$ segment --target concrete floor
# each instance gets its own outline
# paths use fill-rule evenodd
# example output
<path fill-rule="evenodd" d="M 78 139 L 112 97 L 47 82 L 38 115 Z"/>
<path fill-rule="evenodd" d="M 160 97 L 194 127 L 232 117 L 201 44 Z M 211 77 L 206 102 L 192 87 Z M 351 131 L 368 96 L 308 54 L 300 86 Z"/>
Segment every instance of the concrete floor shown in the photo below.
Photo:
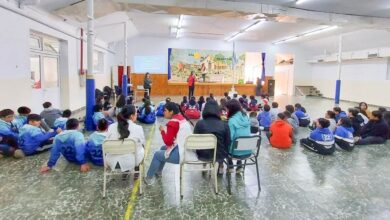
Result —
<path fill-rule="evenodd" d="M 39 169 L 48 159 L 48 152 L 21 160 L 6 158 L 0 160 L 0 219 L 123 219 L 129 205 L 132 219 L 339 219 L 390 219 L 390 143 L 382 145 L 358 147 L 352 152 L 337 150 L 334 155 L 325 157 L 311 152 L 297 145 L 288 150 L 271 149 L 264 137 L 259 157 L 262 192 L 258 193 L 254 166 L 247 168 L 244 177 L 232 174 L 232 195 L 227 194 L 226 175 L 218 178 L 219 194 L 214 195 L 212 178 L 199 172 L 185 174 L 185 185 L 184 198 L 180 200 L 178 165 L 167 164 L 161 178 L 152 186 L 144 187 L 144 195 L 132 198 L 133 179 L 122 180 L 120 176 L 110 181 L 107 198 L 102 200 L 102 169 L 94 166 L 88 174 L 80 173 L 78 167 L 67 163 L 62 157 L 54 170 L 44 175 L 39 174 Z M 332 100 L 313 98 L 299 98 L 277 97 L 276 99 L 283 107 L 286 103 L 298 101 L 304 105 L 313 118 L 323 116 L 326 110 L 333 106 Z M 146 168 L 148 168 L 154 151 L 163 144 L 157 128 L 150 134 L 151 126 L 144 126 L 146 138 L 151 140 L 151 148 L 146 158 Z M 299 132 L 299 138 L 308 136 L 309 131 L 302 128 Z M 342 103 L 341 107 L 346 108 L 354 105 L 350 103 Z"/>

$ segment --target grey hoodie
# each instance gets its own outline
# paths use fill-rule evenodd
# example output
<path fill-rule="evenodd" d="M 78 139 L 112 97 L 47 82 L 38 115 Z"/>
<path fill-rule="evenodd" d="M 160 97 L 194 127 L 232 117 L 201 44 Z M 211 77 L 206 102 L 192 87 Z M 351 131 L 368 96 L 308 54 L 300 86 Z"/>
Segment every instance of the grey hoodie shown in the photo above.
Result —
<path fill-rule="evenodd" d="M 42 111 L 40 115 L 44 120 L 49 127 L 52 128 L 56 119 L 62 116 L 62 112 L 60 110 L 56 109 L 49 107 L 51 108 L 46 108 Z"/>

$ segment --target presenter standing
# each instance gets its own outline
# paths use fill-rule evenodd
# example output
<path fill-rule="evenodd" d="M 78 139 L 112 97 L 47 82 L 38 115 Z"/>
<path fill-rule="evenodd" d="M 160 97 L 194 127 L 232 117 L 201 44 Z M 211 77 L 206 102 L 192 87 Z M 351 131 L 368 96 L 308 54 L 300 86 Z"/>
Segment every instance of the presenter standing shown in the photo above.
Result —
<path fill-rule="evenodd" d="M 148 96 L 147 95 L 151 96 L 151 91 L 152 81 L 150 77 L 150 75 L 148 72 L 145 74 L 144 81 L 144 88 L 145 90 L 144 97 Z M 147 89 L 148 91 L 147 93 L 146 91 Z"/>
<path fill-rule="evenodd" d="M 194 90 L 196 78 L 195 79 L 194 71 L 191 71 L 190 75 L 187 80 L 189 88 L 189 100 L 194 94 Z"/>

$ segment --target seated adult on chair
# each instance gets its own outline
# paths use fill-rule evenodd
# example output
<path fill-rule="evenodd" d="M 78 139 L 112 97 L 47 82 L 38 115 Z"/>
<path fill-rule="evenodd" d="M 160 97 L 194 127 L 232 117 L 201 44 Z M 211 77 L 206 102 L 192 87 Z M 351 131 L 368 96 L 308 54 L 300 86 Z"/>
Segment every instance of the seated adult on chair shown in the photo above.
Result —
<path fill-rule="evenodd" d="M 54 138 L 53 145 L 47 165 L 41 168 L 41 173 L 46 172 L 52 169 L 56 165 L 57 161 L 62 154 L 68 162 L 74 163 L 80 165 L 81 172 L 85 172 L 89 171 L 90 167 L 87 163 L 85 156 L 85 144 L 84 137 L 82 133 L 78 131 L 79 125 L 79 120 L 72 118 L 67 121 L 66 126 L 66 130 L 62 132 Z"/>
<path fill-rule="evenodd" d="M 361 135 L 358 139 L 356 143 L 356 145 L 363 145 L 378 144 L 382 144 L 386 141 L 389 130 L 389 126 L 383 118 L 382 113 L 379 111 L 373 111 L 372 113 L 372 117 L 367 124 L 363 127 L 361 131 Z"/>
<path fill-rule="evenodd" d="M 236 158 L 245 157 L 253 153 L 249 150 L 237 150 L 233 149 L 233 141 L 239 137 L 246 136 L 251 136 L 250 127 L 250 120 L 246 114 L 243 110 L 241 105 L 238 100 L 234 99 L 228 101 L 226 106 L 228 110 L 228 123 L 230 131 L 230 135 L 231 143 L 229 147 L 229 154 Z M 242 173 L 243 169 L 241 160 L 237 160 L 237 165 L 236 173 Z M 228 162 L 229 165 L 233 165 L 233 163 L 230 159 Z M 230 168 L 229 172 L 235 171 L 231 168 Z"/>
<path fill-rule="evenodd" d="M 312 131 L 309 137 L 300 140 L 301 145 L 317 153 L 324 155 L 329 155 L 334 153 L 335 149 L 335 144 L 333 133 L 329 130 L 330 121 L 324 118 L 319 118 L 316 122 L 316 130 Z"/>
<path fill-rule="evenodd" d="M 230 146 L 230 132 L 228 124 L 222 121 L 220 117 L 218 103 L 215 101 L 210 101 L 205 104 L 205 108 L 202 114 L 202 120 L 198 121 L 194 129 L 194 134 L 214 134 L 217 138 L 217 145 L 216 160 L 219 164 L 219 174 L 223 174 L 223 160 L 226 158 L 228 150 L 228 146 Z M 197 150 L 196 152 L 199 159 L 202 160 L 213 160 L 213 150 Z"/>
<path fill-rule="evenodd" d="M 179 164 L 183 158 L 182 156 L 184 152 L 184 143 L 186 138 L 192 133 L 192 129 L 190 124 L 179 110 L 180 106 L 173 102 L 168 102 L 165 106 L 164 114 L 164 118 L 169 119 L 169 121 L 166 125 L 166 129 L 164 126 L 160 126 L 161 135 L 165 145 L 155 152 L 148 171 L 147 176 L 143 179 L 147 185 L 153 185 L 155 178 L 154 180 L 155 175 L 161 176 L 165 163 L 167 162 L 175 164 Z"/>

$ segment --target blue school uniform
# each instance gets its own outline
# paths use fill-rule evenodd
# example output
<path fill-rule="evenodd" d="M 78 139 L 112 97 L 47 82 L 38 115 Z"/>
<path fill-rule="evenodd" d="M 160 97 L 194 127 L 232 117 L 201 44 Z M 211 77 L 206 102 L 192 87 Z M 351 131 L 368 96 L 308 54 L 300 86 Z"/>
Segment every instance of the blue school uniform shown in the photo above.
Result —
<path fill-rule="evenodd" d="M 271 115 L 269 111 L 268 112 L 264 111 L 262 112 L 258 115 L 258 117 L 259 125 L 266 128 L 269 128 L 271 124 Z"/>
<path fill-rule="evenodd" d="M 151 110 L 149 114 L 147 114 L 145 113 L 145 109 L 143 109 L 141 113 L 138 117 L 138 120 L 143 123 L 148 124 L 153 124 L 156 120 L 156 116 L 153 108 L 151 106 L 150 108 Z"/>
<path fill-rule="evenodd" d="M 0 134 L 1 136 L 5 136 L 18 139 L 18 137 L 17 128 L 11 123 L 5 121 L 1 119 L 0 120 Z"/>
<path fill-rule="evenodd" d="M 348 117 L 346 113 L 347 112 L 342 111 L 338 114 L 336 114 L 335 118 L 336 122 L 338 122 L 340 118 Z"/>
<path fill-rule="evenodd" d="M 26 156 L 31 155 L 37 153 L 37 149 L 44 145 L 44 143 L 48 141 L 48 140 L 56 135 L 56 132 L 44 132 L 41 128 L 28 124 L 27 124 L 22 127 L 21 127 L 19 135 L 19 143 L 20 147 Z"/>
<path fill-rule="evenodd" d="M 323 145 L 330 145 L 334 144 L 334 136 L 332 132 L 331 132 L 329 128 L 317 128 L 313 131 L 312 131 L 309 137 L 310 140 L 314 141 L 318 144 Z"/>
<path fill-rule="evenodd" d="M 95 126 L 99 125 L 98 124 L 98 121 L 102 119 L 106 119 L 109 125 L 115 122 L 114 121 L 113 119 L 109 117 L 105 117 L 103 112 L 95 112 L 93 115 L 93 121 Z"/>
<path fill-rule="evenodd" d="M 157 107 L 156 116 L 161 116 L 159 117 L 164 116 L 164 108 L 166 103 L 164 102 L 160 102 L 159 106 Z"/>
<path fill-rule="evenodd" d="M 19 116 L 16 116 L 14 120 L 13 119 L 12 123 L 18 130 L 19 132 L 19 130 L 23 125 L 27 124 L 27 116 L 21 115 L 17 115 Z"/>
<path fill-rule="evenodd" d="M 96 131 L 90 135 L 88 140 L 86 144 L 86 154 L 93 164 L 97 166 L 103 166 L 103 158 L 102 145 L 104 141 L 106 138 L 106 132 L 98 132 Z"/>
<path fill-rule="evenodd" d="M 61 128 L 63 130 L 67 129 L 66 128 L 66 123 L 68 120 L 68 118 L 62 117 L 58 118 L 54 121 L 53 127 L 55 130 L 59 128 Z"/>
<path fill-rule="evenodd" d="M 334 134 L 335 138 L 341 139 L 345 141 L 353 143 L 354 139 L 353 135 L 354 129 L 351 127 L 337 126 Z"/>
<path fill-rule="evenodd" d="M 310 120 L 310 118 L 308 114 L 306 113 L 301 109 L 298 109 L 294 112 L 295 114 L 299 120 Z"/>
<path fill-rule="evenodd" d="M 67 161 L 81 165 L 86 163 L 85 154 L 85 142 L 84 137 L 82 133 L 76 130 L 66 130 L 61 133 L 54 138 L 53 145 L 48 163 L 47 164 L 50 168 L 54 167 L 59 157 L 63 155 Z"/>

